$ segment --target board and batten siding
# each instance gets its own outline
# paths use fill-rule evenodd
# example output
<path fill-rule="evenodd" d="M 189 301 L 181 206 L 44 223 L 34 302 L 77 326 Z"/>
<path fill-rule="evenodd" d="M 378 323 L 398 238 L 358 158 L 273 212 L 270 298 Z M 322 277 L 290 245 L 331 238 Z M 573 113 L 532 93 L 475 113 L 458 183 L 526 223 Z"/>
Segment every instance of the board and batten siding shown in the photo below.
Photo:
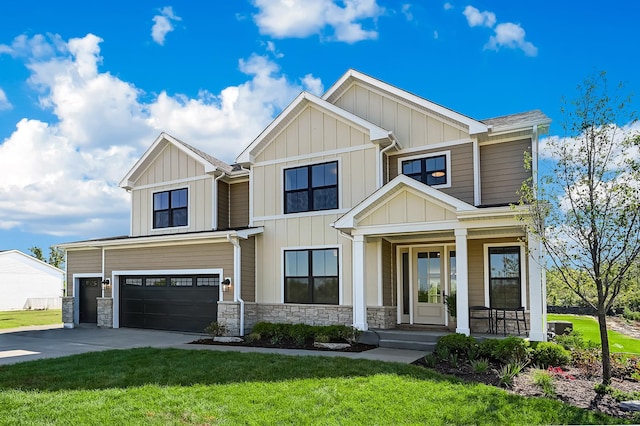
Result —
<path fill-rule="evenodd" d="M 158 185 L 150 188 L 132 189 L 132 236 L 159 235 L 212 230 L 212 179 L 204 176 L 204 178 L 188 182 L 165 185 Z M 153 229 L 153 193 L 177 189 L 188 188 L 188 227 L 163 228 Z"/>
<path fill-rule="evenodd" d="M 403 158 L 420 156 L 424 155 L 426 157 L 435 152 L 439 153 L 448 151 L 450 152 L 451 166 L 450 176 L 451 180 L 451 188 L 439 188 L 439 190 L 460 200 L 472 205 L 474 204 L 474 182 L 473 159 L 473 145 L 471 142 L 445 148 L 406 153 L 402 153 L 388 157 L 389 172 L 388 177 L 390 181 L 401 173 L 398 163 L 402 161 Z"/>
<path fill-rule="evenodd" d="M 109 278 L 114 270 L 128 270 L 143 271 L 166 270 L 197 269 L 223 269 L 222 279 L 226 276 L 233 277 L 233 246 L 225 240 L 217 243 L 176 245 L 152 247 L 122 248 L 112 248 L 105 250 L 105 276 Z M 112 295 L 104 294 L 107 298 Z"/>
<path fill-rule="evenodd" d="M 255 237 L 251 237 L 245 240 L 240 238 L 241 254 L 241 297 L 246 302 L 255 302 L 256 298 L 255 265 Z"/>
<path fill-rule="evenodd" d="M 97 277 L 100 277 L 102 270 L 102 249 L 88 249 L 86 250 L 67 250 L 66 268 L 67 270 L 66 289 L 66 294 L 72 295 L 74 286 L 73 277 L 74 274 L 81 274 L 95 273 Z"/>
<path fill-rule="evenodd" d="M 395 269 L 393 262 L 396 262 L 392 252 L 392 244 L 383 238 L 381 242 L 382 256 L 382 269 L 383 301 L 383 306 L 396 306 L 393 284 L 394 280 L 393 277 Z"/>
<path fill-rule="evenodd" d="M 153 161 L 148 168 L 141 173 L 139 178 L 135 179 L 134 186 L 150 185 L 155 184 L 205 175 L 204 167 L 201 163 L 178 148 L 174 145 L 169 143 Z"/>
<path fill-rule="evenodd" d="M 340 215 L 334 214 L 329 215 L 303 216 L 275 220 L 262 221 L 259 226 L 264 226 L 264 232 L 256 237 L 257 250 L 260 255 L 256 260 L 258 282 L 257 289 L 257 303 L 280 303 L 284 300 L 283 289 L 283 249 L 292 248 L 335 247 L 341 246 L 342 261 L 339 265 L 342 289 L 343 304 L 351 305 L 352 248 L 350 240 L 339 236 L 338 232 L 329 225 L 336 221 Z"/>
<path fill-rule="evenodd" d="M 447 122 L 436 114 L 427 111 L 415 105 L 395 99 L 392 95 L 378 90 L 374 90 L 359 84 L 355 84 L 343 93 L 333 104 L 385 129 L 392 131 L 404 148 L 416 147 L 437 144 L 450 141 L 468 138 L 469 134 L 459 126 Z"/>
<path fill-rule="evenodd" d="M 232 229 L 249 226 L 249 181 L 244 181 L 246 182 L 233 183 L 229 185 L 229 227 Z"/>
<path fill-rule="evenodd" d="M 522 140 L 498 143 L 480 146 L 481 201 L 482 205 L 517 203 L 519 199 L 518 193 L 523 182 L 531 176 L 531 172 L 526 170 L 524 152 L 531 152 L 531 138 Z"/>
<path fill-rule="evenodd" d="M 217 207 L 218 217 L 218 229 L 229 229 L 229 195 L 230 191 L 229 186 L 230 185 L 225 182 L 218 181 L 217 184 L 218 185 L 217 189 L 218 193 L 217 194 L 218 203 Z"/>

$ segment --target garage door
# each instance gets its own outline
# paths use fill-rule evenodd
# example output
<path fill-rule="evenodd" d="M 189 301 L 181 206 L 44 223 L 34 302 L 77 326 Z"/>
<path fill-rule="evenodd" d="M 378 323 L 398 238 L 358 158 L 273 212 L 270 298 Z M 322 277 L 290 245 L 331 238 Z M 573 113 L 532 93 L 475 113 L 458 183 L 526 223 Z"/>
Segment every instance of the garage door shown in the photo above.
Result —
<path fill-rule="evenodd" d="M 142 328 L 183 331 L 203 332 L 205 327 L 217 319 L 217 305 L 220 279 L 219 275 L 198 275 L 196 276 L 128 276 L 120 277 L 120 326 L 125 327 Z"/>

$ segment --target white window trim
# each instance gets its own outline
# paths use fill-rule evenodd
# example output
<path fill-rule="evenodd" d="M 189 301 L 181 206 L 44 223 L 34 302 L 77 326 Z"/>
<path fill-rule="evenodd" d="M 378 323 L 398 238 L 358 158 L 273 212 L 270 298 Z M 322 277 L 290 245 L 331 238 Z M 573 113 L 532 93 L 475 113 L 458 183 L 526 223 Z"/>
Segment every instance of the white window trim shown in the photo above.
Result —
<path fill-rule="evenodd" d="M 431 185 L 431 187 L 436 189 L 447 188 L 451 188 L 451 178 L 452 174 L 451 163 L 451 150 L 446 151 L 432 152 L 426 153 L 410 156 L 405 157 L 401 157 L 397 159 L 398 163 L 398 175 L 402 174 L 402 162 L 407 161 L 428 158 L 445 155 L 445 160 L 447 173 L 446 174 L 446 183 L 438 185 Z"/>
<path fill-rule="evenodd" d="M 211 269 L 180 269 L 158 270 L 116 270 L 112 271 L 111 279 L 112 287 L 113 311 L 113 328 L 119 328 L 119 280 L 120 276 L 136 276 L 159 275 L 213 275 L 218 274 L 220 278 L 218 301 L 223 301 L 222 280 L 224 279 L 223 268 L 213 268 Z"/>
<path fill-rule="evenodd" d="M 94 273 L 76 273 L 72 274 L 73 286 L 74 310 L 73 317 L 74 315 L 73 324 L 79 324 L 79 304 L 80 300 L 79 289 L 79 278 L 98 278 L 102 281 L 104 281 L 104 277 L 101 271 Z"/>
<path fill-rule="evenodd" d="M 295 305 L 295 304 L 285 302 L 285 297 L 284 293 L 285 289 L 285 251 L 306 250 L 337 249 L 338 251 L 338 262 L 339 298 L 338 305 L 326 305 L 329 306 L 343 306 L 343 264 L 342 247 L 341 243 L 336 245 L 323 245 L 299 246 L 281 247 L 280 258 L 280 264 L 281 268 L 280 275 L 280 301 L 282 304 Z M 306 306 L 313 306 L 318 304 L 303 304 Z"/>
<path fill-rule="evenodd" d="M 296 217 L 293 215 L 299 215 L 304 216 L 316 214 L 329 214 L 339 212 L 342 208 L 342 175 L 342 160 L 339 156 L 335 158 L 331 158 L 319 159 L 313 162 L 308 162 L 295 165 L 284 165 L 280 167 L 280 205 L 278 210 L 281 214 L 282 217 Z M 338 205 L 336 209 L 318 210 L 311 210 L 303 212 L 285 213 L 285 170 L 303 167 L 308 167 L 321 164 L 331 163 L 333 162 L 337 162 L 337 173 Z M 254 220 L 266 220 L 264 219 L 254 218 Z"/>
<path fill-rule="evenodd" d="M 156 191 L 150 191 L 150 207 L 151 205 L 150 214 L 150 223 L 152 231 L 156 231 L 175 230 L 173 229 L 182 230 L 190 228 L 191 206 L 191 189 L 190 185 L 185 185 L 187 186 L 183 186 L 172 188 L 160 189 Z M 187 189 L 187 225 L 183 226 L 166 227 L 158 228 L 154 228 L 154 196 L 156 193 L 176 191 L 176 190 Z"/>
<path fill-rule="evenodd" d="M 520 268 L 521 290 L 521 305 L 525 310 L 529 310 L 526 304 L 527 296 L 526 292 L 527 284 L 527 277 L 526 260 L 525 243 L 515 241 L 514 242 L 496 243 L 486 243 L 483 245 L 484 267 L 484 288 L 485 306 L 490 306 L 489 283 L 489 248 L 500 247 L 520 247 Z"/>

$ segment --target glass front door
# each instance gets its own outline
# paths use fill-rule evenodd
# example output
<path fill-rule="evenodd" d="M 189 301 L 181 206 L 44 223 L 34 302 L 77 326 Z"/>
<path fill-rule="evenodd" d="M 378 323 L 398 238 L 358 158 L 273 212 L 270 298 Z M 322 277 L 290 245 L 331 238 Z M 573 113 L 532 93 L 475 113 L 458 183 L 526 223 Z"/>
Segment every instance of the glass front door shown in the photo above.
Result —
<path fill-rule="evenodd" d="M 445 325 L 444 284 L 444 261 L 443 250 L 440 248 L 428 248 L 426 249 L 417 249 L 413 251 L 413 269 L 414 309 L 413 322 L 421 324 Z"/>

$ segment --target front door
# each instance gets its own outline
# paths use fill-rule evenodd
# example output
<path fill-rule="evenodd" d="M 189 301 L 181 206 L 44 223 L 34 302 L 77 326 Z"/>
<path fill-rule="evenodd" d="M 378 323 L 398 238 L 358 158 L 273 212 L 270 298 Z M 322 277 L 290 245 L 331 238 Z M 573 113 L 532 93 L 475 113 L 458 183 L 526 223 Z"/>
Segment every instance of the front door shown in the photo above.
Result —
<path fill-rule="evenodd" d="M 412 258 L 413 262 L 412 272 L 413 280 L 413 293 L 414 309 L 413 322 L 419 324 L 445 325 L 444 286 L 444 262 L 443 249 L 435 247 L 433 248 L 422 248 L 414 250 Z"/>
<path fill-rule="evenodd" d="M 101 285 L 101 278 L 79 278 L 79 323 L 97 323 L 97 298 L 102 296 Z"/>

